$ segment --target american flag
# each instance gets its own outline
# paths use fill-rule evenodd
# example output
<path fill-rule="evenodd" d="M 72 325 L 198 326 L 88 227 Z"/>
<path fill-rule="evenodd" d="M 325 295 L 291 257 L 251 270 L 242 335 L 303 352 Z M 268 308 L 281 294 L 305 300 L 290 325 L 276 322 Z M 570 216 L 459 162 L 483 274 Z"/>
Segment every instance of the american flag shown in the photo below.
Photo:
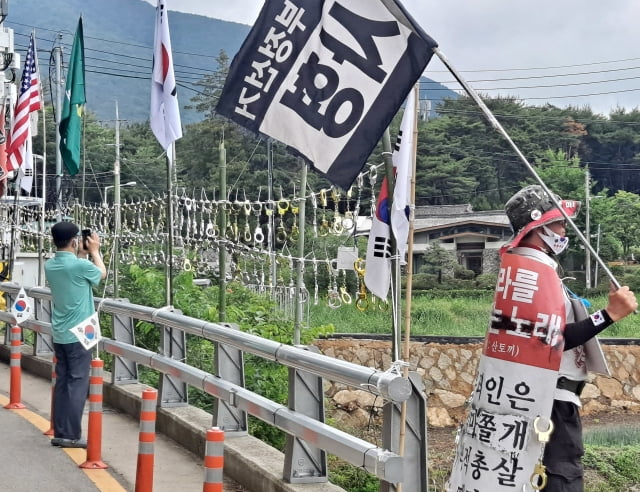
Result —
<path fill-rule="evenodd" d="M 26 149 L 26 144 L 30 122 L 30 114 L 42 108 L 42 99 L 41 95 L 34 36 L 32 32 L 30 39 L 21 80 L 18 99 L 16 105 L 7 151 L 8 158 L 7 163 L 7 170 L 12 171 L 18 169 L 23 163 L 25 159 Z"/>

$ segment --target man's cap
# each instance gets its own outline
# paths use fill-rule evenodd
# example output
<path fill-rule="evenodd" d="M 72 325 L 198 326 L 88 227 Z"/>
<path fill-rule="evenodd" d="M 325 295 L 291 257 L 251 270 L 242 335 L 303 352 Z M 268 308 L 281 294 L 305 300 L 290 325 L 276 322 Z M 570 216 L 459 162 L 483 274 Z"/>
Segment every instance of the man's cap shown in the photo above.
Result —
<path fill-rule="evenodd" d="M 530 185 L 520 190 L 509 199 L 505 206 L 505 211 L 510 222 L 514 236 L 503 249 L 509 249 L 517 247 L 521 240 L 532 230 L 554 222 L 565 220 L 564 215 L 555 205 L 548 193 L 539 185 Z M 563 200 L 557 195 L 553 196 L 570 219 L 577 217 L 581 203 L 574 200 Z"/>
<path fill-rule="evenodd" d="M 56 242 L 69 240 L 78 235 L 79 231 L 79 227 L 71 222 L 64 222 L 59 222 L 53 225 L 51 229 L 51 234 L 53 238 Z"/>

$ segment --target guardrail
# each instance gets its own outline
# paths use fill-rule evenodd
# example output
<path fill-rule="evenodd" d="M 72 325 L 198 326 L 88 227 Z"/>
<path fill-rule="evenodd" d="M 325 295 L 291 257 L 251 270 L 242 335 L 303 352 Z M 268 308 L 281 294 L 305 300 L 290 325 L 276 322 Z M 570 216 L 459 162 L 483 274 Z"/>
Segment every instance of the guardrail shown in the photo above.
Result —
<path fill-rule="evenodd" d="M 417 397 L 412 388 L 412 382 L 394 371 L 380 371 L 315 353 L 304 347 L 290 346 L 232 329 L 227 325 L 209 322 L 186 316 L 171 310 L 146 307 L 117 299 L 96 299 L 96 305 L 100 312 L 110 314 L 133 327 L 133 320 L 141 320 L 161 325 L 164 330 L 169 330 L 169 344 L 175 348 L 176 334 L 191 334 L 215 342 L 216 360 L 225 358 L 223 352 L 229 354 L 233 363 L 217 368 L 217 374 L 211 374 L 182 362 L 184 353 L 166 355 L 167 350 L 162 347 L 159 353 L 135 346 L 133 328 L 125 340 L 103 338 L 99 348 L 129 362 L 151 368 L 182 383 L 199 389 L 228 404 L 229 410 L 214 413 L 214 425 L 228 432 L 246 432 L 246 427 L 241 424 L 248 413 L 286 432 L 289 436 L 285 459 L 285 481 L 302 483 L 327 481 L 325 452 L 331 453 L 387 482 L 385 490 L 393 490 L 393 483 L 404 482 L 404 491 L 420 490 L 426 479 L 416 479 L 416 473 L 426 475 L 426 432 L 421 433 L 413 447 L 409 439 L 403 457 L 391 450 L 391 444 L 384 449 L 325 424 L 321 377 L 369 391 L 389 401 L 391 405 Z M 314 384 L 290 378 L 290 400 L 288 408 L 244 388 L 244 379 L 242 353 L 250 353 L 292 368 L 301 378 L 318 377 Z M 49 310 L 43 305 L 52 300 L 49 289 L 38 287 L 25 287 L 26 294 L 40 304 L 35 310 L 38 319 L 23 321 L 20 326 L 34 331 L 41 336 L 51 336 Z M 295 464 L 301 452 L 308 458 L 314 455 L 320 460 L 312 470 L 297 470 Z M 396 425 L 397 411 L 384 411 L 385 427 L 392 433 Z M 14 296 L 21 290 L 21 285 L 5 282 L 0 284 L 0 290 Z M 309 394 L 294 387 L 314 388 L 311 400 L 317 400 L 322 408 L 309 408 Z M 0 311 L 0 321 L 15 323 L 12 313 Z M 240 425 L 227 431 L 229 411 Z M 161 397 L 160 406 L 169 406 L 177 402 Z M 293 438 L 299 445 L 289 445 L 289 438 Z M 414 470 L 416 462 L 410 456 L 418 459 L 418 472 Z M 239 373 L 228 368 L 239 366 Z M 114 372 L 114 382 L 118 382 L 118 375 Z M 233 355 L 233 348 L 241 354 Z M 137 369 L 127 371 L 137 374 Z M 123 378 L 124 382 L 136 380 Z M 386 441 L 395 441 L 391 436 Z"/>

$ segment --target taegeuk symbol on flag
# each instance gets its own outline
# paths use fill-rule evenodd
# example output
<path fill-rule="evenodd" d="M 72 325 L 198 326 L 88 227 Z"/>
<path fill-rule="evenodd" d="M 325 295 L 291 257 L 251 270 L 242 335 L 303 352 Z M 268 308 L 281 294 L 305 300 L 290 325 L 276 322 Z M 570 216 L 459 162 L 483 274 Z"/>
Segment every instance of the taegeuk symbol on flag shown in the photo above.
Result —
<path fill-rule="evenodd" d="M 165 150 L 176 140 L 182 137 L 181 121 L 177 96 L 177 88 L 172 58 L 172 52 L 169 27 L 168 13 L 165 0 L 158 0 L 156 12 L 156 22 L 154 38 L 154 48 L 152 78 L 150 123 L 152 130 L 158 141 Z"/>
<path fill-rule="evenodd" d="M 18 325 L 22 322 L 32 317 L 33 311 L 33 302 L 31 298 L 26 295 L 24 288 L 21 288 L 12 306 L 11 311 L 15 319 L 15 324 Z"/>
<path fill-rule="evenodd" d="M 71 328 L 70 330 L 76 337 L 86 350 L 89 350 L 99 343 L 101 337 L 101 333 L 98 316 L 98 313 L 95 313 L 77 325 Z"/>

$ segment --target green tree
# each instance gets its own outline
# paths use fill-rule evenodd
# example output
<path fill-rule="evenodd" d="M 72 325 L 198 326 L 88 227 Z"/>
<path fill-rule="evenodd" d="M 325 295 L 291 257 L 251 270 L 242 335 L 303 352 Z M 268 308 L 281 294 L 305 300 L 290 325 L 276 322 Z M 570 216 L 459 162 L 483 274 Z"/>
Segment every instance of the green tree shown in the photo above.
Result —
<path fill-rule="evenodd" d="M 638 131 L 640 123 L 640 110 L 636 109 L 628 112 L 622 108 L 617 108 L 610 112 L 609 118 L 599 117 L 593 117 L 587 124 L 588 135 L 583 139 L 580 151 L 582 161 L 591 167 L 594 178 L 598 180 L 601 186 L 614 190 L 636 191 L 640 189 L 640 175 L 628 167 L 631 163 L 637 167 L 640 153 L 640 135 Z"/>
<path fill-rule="evenodd" d="M 419 271 L 420 273 L 435 274 L 453 277 L 455 271 L 459 265 L 455 257 L 451 252 L 444 249 L 438 242 L 433 242 L 423 254 L 423 263 Z"/>
<path fill-rule="evenodd" d="M 605 236 L 611 235 L 619 241 L 622 247 L 622 253 L 625 260 L 629 260 L 631 248 L 640 245 L 640 196 L 636 194 L 620 190 L 610 199 L 593 201 L 593 205 L 597 213 L 596 217 L 604 219 L 599 222 L 601 224 L 602 232 Z"/>
<path fill-rule="evenodd" d="M 193 84 L 200 88 L 200 92 L 191 99 L 192 105 L 184 106 L 188 109 L 196 109 L 197 112 L 203 113 L 206 119 L 214 119 L 216 106 L 229 70 L 229 58 L 224 50 L 220 50 L 218 55 L 215 60 L 216 68 L 213 72 L 205 76 L 199 81 Z"/>
<path fill-rule="evenodd" d="M 552 191 L 560 196 L 564 199 L 572 199 L 582 201 L 585 199 L 585 170 L 580 164 L 580 159 L 576 156 L 570 157 L 562 150 L 555 151 L 546 150 L 541 158 L 537 159 L 535 167 L 538 174 L 543 181 Z M 521 183 L 522 185 L 529 184 L 534 180 Z"/>

